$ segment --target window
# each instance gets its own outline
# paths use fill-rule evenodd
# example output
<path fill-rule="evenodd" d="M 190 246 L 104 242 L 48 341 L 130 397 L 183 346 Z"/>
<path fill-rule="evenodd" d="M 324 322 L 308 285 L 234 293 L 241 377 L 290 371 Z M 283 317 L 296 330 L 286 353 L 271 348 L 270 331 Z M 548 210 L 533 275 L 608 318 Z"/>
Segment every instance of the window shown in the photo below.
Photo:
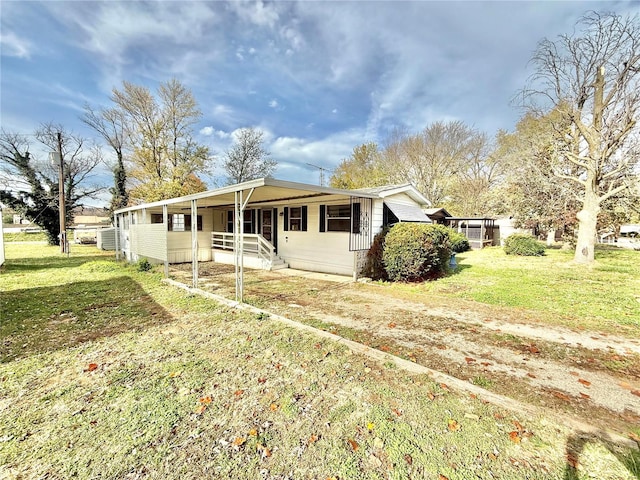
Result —
<path fill-rule="evenodd" d="M 244 211 L 243 216 L 243 229 L 245 234 L 249 234 L 256 233 L 256 227 L 257 210 L 253 209 L 249 209 Z M 227 233 L 233 233 L 234 229 L 234 210 L 227 210 Z"/>
<path fill-rule="evenodd" d="M 326 231 L 331 232 L 349 232 L 350 228 L 351 218 L 349 205 L 326 205 Z"/>
<path fill-rule="evenodd" d="M 360 233 L 360 203 L 354 203 L 351 205 L 320 205 L 319 212 L 320 221 L 319 232 L 350 232 L 356 234 Z"/>
<path fill-rule="evenodd" d="M 179 214 L 172 214 L 168 216 L 168 231 L 180 232 L 191 231 L 192 228 L 191 215 Z M 197 231 L 203 231 L 202 220 L 202 216 L 198 214 L 197 219 Z"/>
<path fill-rule="evenodd" d="M 163 214 L 151 214 L 151 224 L 159 224 L 163 223 Z"/>
<path fill-rule="evenodd" d="M 284 207 L 284 231 L 307 231 L 307 216 L 308 206 L 302 206 L 300 207 Z"/>

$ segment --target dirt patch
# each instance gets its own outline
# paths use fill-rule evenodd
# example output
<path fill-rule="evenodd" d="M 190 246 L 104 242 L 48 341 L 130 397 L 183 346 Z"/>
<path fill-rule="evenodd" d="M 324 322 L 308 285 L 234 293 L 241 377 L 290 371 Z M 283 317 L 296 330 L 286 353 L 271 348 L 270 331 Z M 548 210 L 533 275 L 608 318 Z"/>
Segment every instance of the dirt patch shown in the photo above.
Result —
<path fill-rule="evenodd" d="M 596 332 L 550 326 L 537 321 L 533 312 L 490 306 L 469 301 L 457 301 L 453 304 L 441 298 L 399 296 L 385 285 L 336 282 L 263 271 L 245 270 L 245 301 L 249 303 L 295 320 L 322 328 L 507 396 L 556 410 L 605 428 L 612 428 L 624 433 L 640 426 L 640 341 Z M 200 288 L 232 298 L 235 286 L 233 267 L 206 263 L 200 265 Z M 174 279 L 190 284 L 190 264 L 172 271 Z"/>

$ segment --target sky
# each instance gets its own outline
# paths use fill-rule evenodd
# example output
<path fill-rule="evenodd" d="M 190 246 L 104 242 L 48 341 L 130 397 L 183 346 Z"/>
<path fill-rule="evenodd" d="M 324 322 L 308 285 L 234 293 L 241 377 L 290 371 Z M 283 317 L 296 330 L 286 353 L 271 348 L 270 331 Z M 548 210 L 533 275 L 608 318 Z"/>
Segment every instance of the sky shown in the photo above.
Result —
<path fill-rule="evenodd" d="M 99 138 L 79 120 L 86 102 L 94 108 L 111 106 L 109 95 L 125 81 L 155 89 L 174 77 L 191 90 L 203 114 L 195 129 L 195 138 L 212 149 L 217 167 L 205 181 L 211 189 L 223 174 L 219 166 L 238 129 L 251 126 L 264 131 L 266 148 L 279 164 L 274 176 L 279 179 L 319 184 L 321 168 L 331 171 L 361 143 L 376 142 L 381 146 L 396 127 L 416 133 L 435 121 L 460 120 L 492 137 L 499 129 L 512 130 L 522 113 L 512 100 L 532 72 L 529 60 L 540 40 L 572 32 L 578 19 L 590 9 L 624 14 L 640 12 L 640 2 L 566 1 L 509 2 L 463 1 L 291 1 L 264 2 L 144 1 L 0 1 L 0 126 L 6 131 L 30 134 L 42 123 L 54 122 L 85 136 Z M 105 168 L 102 177 L 105 184 L 113 183 Z"/>

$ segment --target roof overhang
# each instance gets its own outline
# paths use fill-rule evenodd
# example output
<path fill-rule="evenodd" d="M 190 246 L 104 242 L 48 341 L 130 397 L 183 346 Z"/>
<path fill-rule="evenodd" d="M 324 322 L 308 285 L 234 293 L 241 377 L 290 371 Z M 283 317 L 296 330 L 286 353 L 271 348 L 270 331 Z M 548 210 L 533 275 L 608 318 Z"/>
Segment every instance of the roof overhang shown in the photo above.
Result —
<path fill-rule="evenodd" d="M 406 184 L 395 187 L 388 190 L 384 190 L 379 192 L 379 197 L 384 198 L 398 194 L 404 193 L 417 203 L 421 205 L 426 205 L 430 206 L 431 202 L 423 195 L 411 184 Z"/>
<path fill-rule="evenodd" d="M 254 204 L 292 200 L 323 196 L 379 198 L 379 195 L 349 190 L 344 190 L 286 181 L 269 178 L 262 178 L 254 180 L 203 192 L 154 202 L 145 203 L 117 210 L 113 213 L 118 214 L 144 209 L 148 209 L 178 204 L 184 204 L 196 199 L 198 207 L 209 207 L 233 205 L 235 201 L 235 193 L 240 192 L 248 192 L 253 190 L 249 204 Z"/>
<path fill-rule="evenodd" d="M 413 222 L 432 223 L 425 213 L 416 205 L 408 205 L 385 201 L 386 205 L 401 222 Z"/>

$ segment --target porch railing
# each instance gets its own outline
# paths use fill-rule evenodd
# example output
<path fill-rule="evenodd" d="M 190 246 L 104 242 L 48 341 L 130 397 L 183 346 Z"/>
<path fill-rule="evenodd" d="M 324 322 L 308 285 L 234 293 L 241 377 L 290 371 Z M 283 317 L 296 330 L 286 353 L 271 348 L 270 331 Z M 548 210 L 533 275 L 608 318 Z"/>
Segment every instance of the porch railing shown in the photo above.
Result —
<path fill-rule="evenodd" d="M 256 255 L 263 260 L 272 264 L 275 256 L 274 246 L 261 235 L 257 234 L 243 234 L 243 250 L 245 254 L 251 254 Z M 234 247 L 234 234 L 225 232 L 212 232 L 212 248 L 233 251 Z"/>

